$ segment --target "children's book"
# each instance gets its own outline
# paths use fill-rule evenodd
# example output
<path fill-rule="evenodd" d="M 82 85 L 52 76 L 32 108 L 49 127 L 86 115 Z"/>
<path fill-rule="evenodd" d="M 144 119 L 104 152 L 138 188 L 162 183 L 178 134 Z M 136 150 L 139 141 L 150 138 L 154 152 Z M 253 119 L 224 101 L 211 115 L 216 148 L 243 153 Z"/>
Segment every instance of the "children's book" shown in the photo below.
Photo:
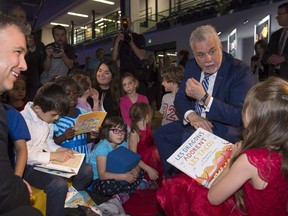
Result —
<path fill-rule="evenodd" d="M 198 128 L 167 160 L 168 162 L 197 181 L 205 187 L 209 188 L 217 177 L 223 170 L 231 156 L 231 153 L 233 144 L 201 128 Z"/>
<path fill-rule="evenodd" d="M 51 161 L 47 164 L 36 164 L 34 168 L 36 170 L 47 173 L 64 177 L 69 178 L 75 175 L 77 175 L 84 159 L 85 155 L 80 153 L 78 154 L 74 154 L 74 157 L 64 162 Z"/>
<path fill-rule="evenodd" d="M 88 194 L 87 192 L 83 191 L 78 191 L 72 186 L 71 185 L 68 189 L 68 190 L 65 202 L 65 208 L 69 207 L 70 208 L 77 208 L 78 206 L 78 205 L 90 207 L 97 207 L 96 203 L 94 202 Z"/>
<path fill-rule="evenodd" d="M 105 118 L 107 114 L 107 112 L 100 111 L 97 111 L 93 112 L 86 113 L 79 115 L 77 119 L 74 127 L 75 131 L 75 135 L 76 135 L 84 133 L 88 133 L 92 131 L 93 130 L 98 130 Z"/>

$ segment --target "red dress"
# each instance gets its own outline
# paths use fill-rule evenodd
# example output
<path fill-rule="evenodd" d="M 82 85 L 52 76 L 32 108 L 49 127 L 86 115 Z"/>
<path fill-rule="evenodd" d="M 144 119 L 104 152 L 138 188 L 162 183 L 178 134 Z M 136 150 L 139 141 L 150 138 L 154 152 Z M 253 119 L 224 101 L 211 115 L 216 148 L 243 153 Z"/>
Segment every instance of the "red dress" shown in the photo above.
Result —
<path fill-rule="evenodd" d="M 248 216 L 274 216 L 276 215 L 287 216 L 286 206 L 288 199 L 288 182 L 285 178 L 281 170 L 281 161 L 282 157 L 279 153 L 262 148 L 263 149 L 252 149 L 244 152 L 247 156 L 250 163 L 256 167 L 262 180 L 266 181 L 269 184 L 262 190 L 255 189 L 249 180 L 243 185 L 244 199 Z M 210 204 L 207 198 L 208 190 L 188 176 L 184 174 L 180 174 L 163 180 L 162 188 L 159 189 L 157 193 L 157 198 L 160 204 L 168 216 L 178 215 L 185 216 L 208 216 L 212 215 L 214 216 L 231 215 L 235 216 L 242 215 L 239 211 L 234 208 L 235 204 L 234 195 L 220 205 L 214 206 Z"/>
<path fill-rule="evenodd" d="M 152 133 L 149 125 L 147 123 L 146 126 L 146 130 L 140 130 L 140 132 L 141 136 L 137 146 L 137 153 L 142 156 L 142 161 L 152 167 L 158 171 L 159 177 L 162 177 L 163 173 L 163 168 L 161 163 L 159 154 L 153 139 Z"/>

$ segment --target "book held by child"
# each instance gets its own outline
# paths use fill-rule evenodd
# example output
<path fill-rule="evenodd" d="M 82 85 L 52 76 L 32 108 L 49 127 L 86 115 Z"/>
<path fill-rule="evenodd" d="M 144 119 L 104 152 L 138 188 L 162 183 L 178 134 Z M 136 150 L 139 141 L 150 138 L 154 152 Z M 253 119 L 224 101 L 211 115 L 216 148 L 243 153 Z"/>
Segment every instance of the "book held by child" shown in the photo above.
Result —
<path fill-rule="evenodd" d="M 76 121 L 74 129 L 75 129 L 75 135 L 81 134 L 84 133 L 88 133 L 92 131 L 93 130 L 97 130 L 102 124 L 107 114 L 107 112 L 99 111 L 93 111 L 95 112 L 91 112 L 79 115 Z"/>
<path fill-rule="evenodd" d="M 84 159 L 85 155 L 86 154 L 79 153 L 78 154 L 74 154 L 74 157 L 66 161 L 61 163 L 62 162 L 51 161 L 47 164 L 36 164 L 34 168 L 36 170 L 47 173 L 64 177 L 69 178 L 75 175 L 77 175 L 80 168 Z"/>
<path fill-rule="evenodd" d="M 197 181 L 204 186 L 208 188 L 212 185 L 213 182 L 222 171 L 225 166 L 230 158 L 233 144 L 201 128 L 199 128 L 166 160 L 171 164 L 177 168 Z"/>

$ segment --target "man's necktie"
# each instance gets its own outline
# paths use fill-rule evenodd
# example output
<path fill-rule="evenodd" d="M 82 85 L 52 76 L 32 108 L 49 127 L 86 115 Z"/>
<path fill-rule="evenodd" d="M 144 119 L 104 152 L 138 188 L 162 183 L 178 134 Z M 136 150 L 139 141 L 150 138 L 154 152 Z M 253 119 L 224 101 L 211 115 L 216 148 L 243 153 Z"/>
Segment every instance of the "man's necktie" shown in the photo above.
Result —
<path fill-rule="evenodd" d="M 202 81 L 202 85 L 206 93 L 208 91 L 209 83 L 209 78 L 211 75 L 211 74 L 204 72 L 204 79 Z M 202 109 L 202 108 L 198 102 L 196 102 L 195 107 L 195 112 L 200 115 L 201 115 Z"/>
<path fill-rule="evenodd" d="M 281 37 L 278 44 L 278 53 L 280 56 L 283 52 L 286 41 L 287 40 L 288 28 L 284 28 L 282 33 L 281 36 Z"/>

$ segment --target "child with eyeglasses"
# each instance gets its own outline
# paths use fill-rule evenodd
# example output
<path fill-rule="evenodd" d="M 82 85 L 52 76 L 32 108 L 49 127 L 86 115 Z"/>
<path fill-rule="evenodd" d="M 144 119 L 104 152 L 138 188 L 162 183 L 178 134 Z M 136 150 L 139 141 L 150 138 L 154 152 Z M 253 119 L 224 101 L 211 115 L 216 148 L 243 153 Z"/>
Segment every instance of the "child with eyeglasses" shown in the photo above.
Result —
<path fill-rule="evenodd" d="M 99 194 L 110 197 L 116 197 L 122 205 L 128 200 L 130 196 L 137 188 L 141 182 L 143 175 L 143 171 L 140 172 L 140 168 L 137 166 L 129 172 L 119 174 L 106 171 L 107 161 L 107 157 L 110 152 L 119 147 L 122 146 L 127 148 L 127 144 L 126 140 L 127 134 L 127 127 L 122 118 L 118 117 L 111 117 L 107 118 L 100 129 L 100 142 L 96 146 L 91 152 L 89 156 L 89 163 L 91 164 L 93 171 L 93 180 L 91 184 L 88 188 L 88 190 L 94 193 Z M 124 184 L 120 181 L 126 181 L 128 184 Z"/>

